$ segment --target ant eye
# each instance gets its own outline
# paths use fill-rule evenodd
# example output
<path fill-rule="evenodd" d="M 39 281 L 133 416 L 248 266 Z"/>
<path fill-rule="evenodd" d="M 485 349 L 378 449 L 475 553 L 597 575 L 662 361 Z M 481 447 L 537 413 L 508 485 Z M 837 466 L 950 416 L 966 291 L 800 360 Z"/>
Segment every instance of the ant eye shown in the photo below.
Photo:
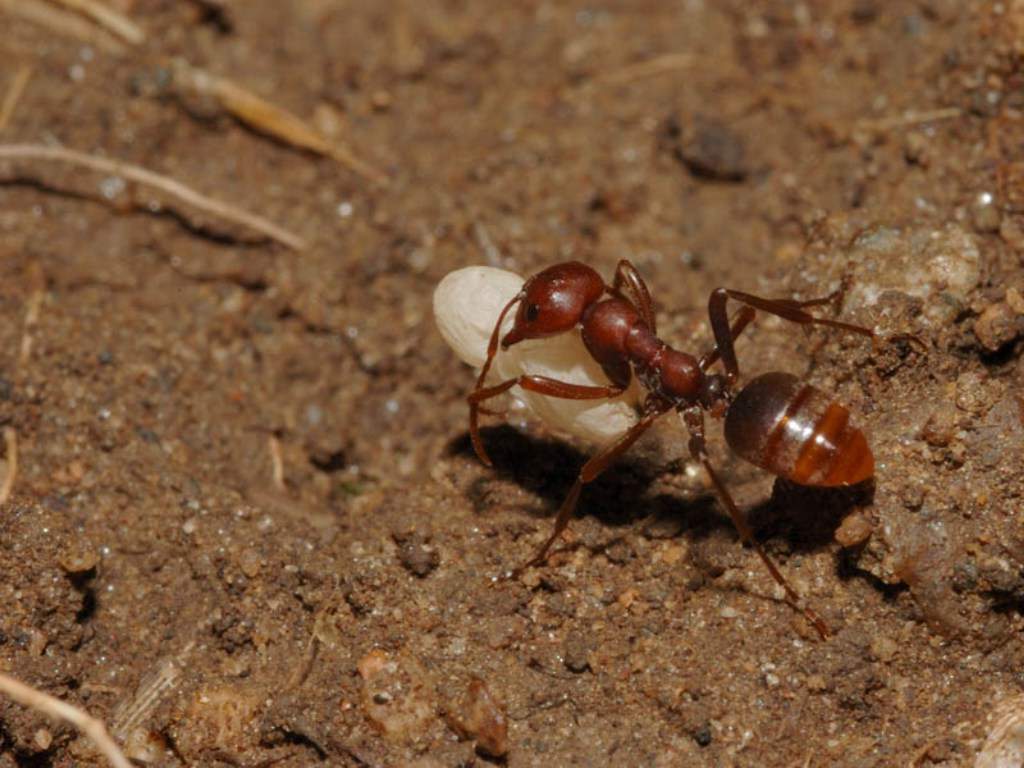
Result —
<path fill-rule="evenodd" d="M 536 304 L 527 304 L 525 311 L 525 318 L 527 322 L 531 322 L 535 321 L 538 317 L 540 312 L 540 307 Z"/>

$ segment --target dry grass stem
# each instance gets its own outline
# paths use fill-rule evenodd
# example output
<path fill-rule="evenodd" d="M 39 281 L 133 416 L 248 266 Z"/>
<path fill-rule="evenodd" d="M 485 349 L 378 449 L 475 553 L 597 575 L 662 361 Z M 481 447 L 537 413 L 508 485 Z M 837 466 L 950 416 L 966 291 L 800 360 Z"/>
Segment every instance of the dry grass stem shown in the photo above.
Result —
<path fill-rule="evenodd" d="M 98 28 L 78 15 L 60 10 L 41 0 L 0 0 L 0 9 L 43 27 L 57 35 L 71 37 L 93 46 L 107 53 L 121 56 L 126 50 L 123 44 L 102 28 Z"/>
<path fill-rule="evenodd" d="M 285 490 L 284 467 L 280 443 L 276 437 L 272 435 L 268 439 L 268 447 L 271 458 L 272 466 L 272 479 L 274 487 L 280 490 Z"/>
<path fill-rule="evenodd" d="M 229 80 L 192 66 L 178 59 L 173 66 L 175 82 L 201 95 L 212 96 L 226 112 L 254 130 L 289 145 L 331 158 L 353 172 L 380 186 L 386 186 L 390 180 L 386 174 L 358 158 L 349 147 L 326 137 L 297 116 Z"/>
<path fill-rule="evenodd" d="M 857 121 L 856 127 L 863 130 L 884 130 L 936 121 L 956 118 L 962 116 L 962 111 L 958 106 L 940 109 L 921 111 L 910 110 L 900 115 L 876 119 L 864 119 Z"/>
<path fill-rule="evenodd" d="M 9 498 L 13 490 L 18 468 L 18 455 L 17 436 L 15 430 L 11 427 L 5 427 L 3 431 L 4 440 L 6 448 L 6 458 L 7 470 L 0 487 L 0 505 L 4 504 Z"/>
<path fill-rule="evenodd" d="M 169 177 L 154 172 L 142 167 L 61 147 L 30 144 L 0 144 L 0 160 L 29 161 L 52 161 L 65 163 L 90 169 L 158 190 L 182 203 L 231 223 L 244 226 L 270 239 L 296 250 L 305 250 L 306 244 L 302 238 L 262 217 L 230 204 L 206 196 Z"/>
<path fill-rule="evenodd" d="M 4 130 L 8 124 L 23 93 L 31 75 L 32 69 L 27 65 L 22 67 L 14 74 L 0 107 L 0 131 Z"/>
<path fill-rule="evenodd" d="M 598 84 L 620 84 L 670 73 L 688 68 L 693 64 L 693 56 L 686 53 L 672 53 L 662 55 L 648 60 L 625 66 L 619 69 L 595 76 L 591 82 Z"/>
<path fill-rule="evenodd" d="M 483 253 L 487 263 L 491 266 L 500 267 L 503 262 L 501 251 L 495 244 L 484 224 L 476 221 L 471 228 L 478 245 Z"/>
<path fill-rule="evenodd" d="M 53 2 L 87 17 L 97 24 L 123 40 L 133 45 L 141 45 L 145 40 L 145 34 L 141 28 L 124 15 L 105 5 L 95 0 L 50 0 Z"/>
<path fill-rule="evenodd" d="M 83 711 L 67 703 L 33 688 L 5 674 L 0 673 L 0 691 L 18 703 L 50 717 L 70 723 L 91 740 L 95 746 L 115 768 L 133 768 L 130 763 L 110 736 L 102 722 Z"/>

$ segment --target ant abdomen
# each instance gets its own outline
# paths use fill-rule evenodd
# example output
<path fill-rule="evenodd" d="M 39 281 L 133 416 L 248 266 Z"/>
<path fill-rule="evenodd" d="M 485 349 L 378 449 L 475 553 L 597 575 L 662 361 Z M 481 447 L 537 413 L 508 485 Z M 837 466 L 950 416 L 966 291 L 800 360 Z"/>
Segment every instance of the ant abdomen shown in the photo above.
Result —
<path fill-rule="evenodd" d="M 727 412 L 724 429 L 727 442 L 736 453 L 753 464 L 801 485 L 818 486 L 836 486 L 856 484 L 874 476 L 873 455 L 861 430 L 851 424 L 849 411 L 822 391 L 787 373 L 774 372 L 762 375 L 752 380 L 736 395 Z"/>

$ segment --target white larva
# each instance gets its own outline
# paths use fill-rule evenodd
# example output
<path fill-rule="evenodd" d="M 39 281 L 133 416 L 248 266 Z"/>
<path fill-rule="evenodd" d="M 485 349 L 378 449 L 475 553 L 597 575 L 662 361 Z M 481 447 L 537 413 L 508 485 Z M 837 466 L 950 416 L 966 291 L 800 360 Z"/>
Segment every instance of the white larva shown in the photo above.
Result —
<path fill-rule="evenodd" d="M 436 287 L 433 300 L 435 320 L 442 337 L 463 361 L 478 369 L 483 366 L 490 336 L 501 310 L 521 289 L 525 279 L 514 273 L 492 267 L 474 266 L 452 271 Z M 553 429 L 568 433 L 590 443 L 601 445 L 608 443 L 629 429 L 637 420 L 637 406 L 644 395 L 636 381 L 623 395 L 611 400 L 577 401 L 550 397 L 513 388 L 512 395 L 527 411 Z M 601 368 L 587 352 L 578 330 L 544 339 L 523 341 L 504 351 L 499 347 L 487 383 L 496 383 L 525 374 L 541 375 L 576 384 L 603 386 L 609 382 Z M 501 333 L 506 333 L 513 324 L 514 311 L 507 313 Z"/>

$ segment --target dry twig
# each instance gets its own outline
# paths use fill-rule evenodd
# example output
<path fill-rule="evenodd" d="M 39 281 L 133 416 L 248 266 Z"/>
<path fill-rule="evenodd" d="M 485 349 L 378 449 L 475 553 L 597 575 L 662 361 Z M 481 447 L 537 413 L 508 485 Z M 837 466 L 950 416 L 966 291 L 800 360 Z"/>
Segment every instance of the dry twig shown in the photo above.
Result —
<path fill-rule="evenodd" d="M 227 203 L 208 197 L 173 179 L 141 167 L 56 146 L 25 144 L 0 144 L 0 160 L 56 161 L 78 166 L 125 179 L 160 191 L 184 204 L 229 222 L 247 227 L 294 250 L 303 250 L 307 245 L 302 238 L 264 218 Z"/>
<path fill-rule="evenodd" d="M 272 466 L 272 479 L 274 487 L 281 491 L 285 490 L 284 467 L 281 449 L 280 442 L 276 436 L 270 435 L 268 438 L 268 447 L 271 458 Z"/>
<path fill-rule="evenodd" d="M 124 45 L 103 29 L 99 28 L 75 14 L 62 11 L 41 0 L 0 0 L 0 10 L 16 15 L 47 29 L 55 34 L 74 38 L 111 54 L 119 55 L 125 52 Z"/>
<path fill-rule="evenodd" d="M 628 65 L 616 70 L 600 74 L 594 77 L 591 82 L 598 84 L 621 84 L 669 73 L 690 67 L 693 63 L 693 56 L 687 53 L 672 53 L 661 55 L 648 60 Z"/>
<path fill-rule="evenodd" d="M 950 107 L 923 111 L 909 110 L 899 115 L 874 119 L 867 118 L 857 121 L 856 127 L 863 130 L 883 130 L 955 118 L 962 115 L 962 110 L 957 107 Z"/>
<path fill-rule="evenodd" d="M 118 37 L 133 45 L 141 45 L 145 40 L 145 34 L 142 29 L 127 17 L 111 8 L 94 0 L 50 0 L 86 17 Z"/>
<path fill-rule="evenodd" d="M 328 139 L 297 116 L 229 80 L 195 67 L 180 59 L 173 63 L 174 80 L 179 87 L 184 87 L 198 94 L 213 97 L 224 110 L 241 122 L 258 132 L 290 145 L 331 158 L 355 173 L 380 186 L 386 186 L 390 180 L 386 174 L 357 157 L 351 149 L 340 142 Z"/>
<path fill-rule="evenodd" d="M 0 107 L 0 131 L 6 128 L 23 93 L 33 70 L 27 65 L 21 67 L 13 77 Z"/>
<path fill-rule="evenodd" d="M 83 711 L 67 703 L 33 688 L 5 674 L 0 673 L 0 691 L 18 703 L 50 717 L 70 723 L 90 739 L 96 747 L 115 768 L 132 768 L 131 764 L 110 736 L 102 722 Z"/>
<path fill-rule="evenodd" d="M 17 436 L 15 430 L 11 427 L 5 427 L 3 433 L 6 449 L 6 455 L 7 471 L 0 487 L 0 505 L 4 504 L 8 499 L 12 492 L 18 468 L 18 455 Z"/>
<path fill-rule="evenodd" d="M 489 233 L 485 225 L 480 222 L 474 222 L 472 229 L 473 234 L 487 262 L 490 266 L 499 267 L 503 262 L 501 251 L 495 244 Z"/>

